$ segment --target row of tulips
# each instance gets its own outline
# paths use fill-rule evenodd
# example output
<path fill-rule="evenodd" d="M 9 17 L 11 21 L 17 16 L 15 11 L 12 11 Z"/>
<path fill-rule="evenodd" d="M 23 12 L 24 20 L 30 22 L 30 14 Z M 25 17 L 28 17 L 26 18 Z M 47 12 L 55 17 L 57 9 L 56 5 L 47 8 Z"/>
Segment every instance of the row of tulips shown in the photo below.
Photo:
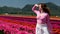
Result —
<path fill-rule="evenodd" d="M 10 34 L 8 33 L 12 34 L 15 34 L 20 33 L 18 34 L 24 33 L 35 34 L 34 30 L 35 32 L 35 29 L 33 28 L 29 28 L 31 27 L 21 25 L 9 23 L 5 24 L 1 23 L 0 25 L 0 29 L 2 31 L 3 29 L 5 34 Z M 60 29 L 58 28 L 53 28 L 53 30 L 51 30 L 55 33 L 53 34 L 60 34 Z M 15 32 L 16 33 L 14 33 L 14 32 Z"/>

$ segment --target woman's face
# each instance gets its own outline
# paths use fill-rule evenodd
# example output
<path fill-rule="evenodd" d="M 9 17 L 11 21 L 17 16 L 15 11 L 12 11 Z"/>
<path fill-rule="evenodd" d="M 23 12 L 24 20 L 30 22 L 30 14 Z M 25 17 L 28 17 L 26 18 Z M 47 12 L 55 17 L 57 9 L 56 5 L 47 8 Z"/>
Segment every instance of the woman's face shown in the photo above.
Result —
<path fill-rule="evenodd" d="M 40 11 L 42 8 L 40 3 L 39 8 Z"/>

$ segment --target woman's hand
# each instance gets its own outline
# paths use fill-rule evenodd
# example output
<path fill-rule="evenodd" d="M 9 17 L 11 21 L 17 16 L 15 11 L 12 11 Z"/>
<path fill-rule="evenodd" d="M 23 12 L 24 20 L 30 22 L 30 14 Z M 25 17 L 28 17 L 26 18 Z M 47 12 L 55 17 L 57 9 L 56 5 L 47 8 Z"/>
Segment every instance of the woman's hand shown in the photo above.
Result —
<path fill-rule="evenodd" d="M 50 34 L 53 34 L 53 31 L 50 31 Z"/>
<path fill-rule="evenodd" d="M 37 7 L 38 7 L 38 4 L 33 5 Z"/>

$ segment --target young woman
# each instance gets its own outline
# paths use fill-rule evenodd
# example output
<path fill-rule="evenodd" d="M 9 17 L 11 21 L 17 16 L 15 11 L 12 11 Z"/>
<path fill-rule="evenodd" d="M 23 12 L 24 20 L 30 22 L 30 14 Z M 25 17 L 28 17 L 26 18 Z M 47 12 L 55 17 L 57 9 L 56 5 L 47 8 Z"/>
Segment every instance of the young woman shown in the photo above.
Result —
<path fill-rule="evenodd" d="M 52 27 L 50 21 L 49 17 L 50 19 L 50 14 L 49 10 L 46 5 L 47 4 L 42 3 L 41 4 L 37 5 L 39 4 L 35 4 L 32 9 L 33 12 L 37 14 L 37 18 L 36 16 L 37 20 L 36 29 L 36 34 L 52 34 Z M 40 9 L 36 10 L 36 8 L 37 7 Z"/>

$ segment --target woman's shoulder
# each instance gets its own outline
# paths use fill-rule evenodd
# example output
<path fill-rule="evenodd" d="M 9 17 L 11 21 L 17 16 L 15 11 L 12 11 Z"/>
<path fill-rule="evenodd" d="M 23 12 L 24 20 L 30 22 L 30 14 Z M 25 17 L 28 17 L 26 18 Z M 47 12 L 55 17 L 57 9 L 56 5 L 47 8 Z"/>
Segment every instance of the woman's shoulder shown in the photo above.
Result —
<path fill-rule="evenodd" d="M 44 15 L 48 15 L 48 13 L 43 13 Z"/>
<path fill-rule="evenodd" d="M 45 16 L 48 16 L 48 13 L 44 13 Z"/>

